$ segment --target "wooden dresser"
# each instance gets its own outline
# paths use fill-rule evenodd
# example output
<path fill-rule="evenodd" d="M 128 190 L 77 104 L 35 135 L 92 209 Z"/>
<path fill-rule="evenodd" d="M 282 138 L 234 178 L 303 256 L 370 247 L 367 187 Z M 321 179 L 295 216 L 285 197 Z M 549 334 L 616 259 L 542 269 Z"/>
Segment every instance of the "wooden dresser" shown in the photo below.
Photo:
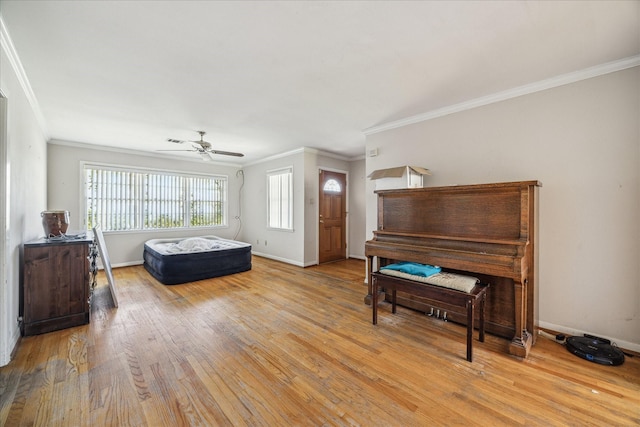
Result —
<path fill-rule="evenodd" d="M 90 317 L 90 300 L 94 267 L 95 253 L 93 240 L 88 238 L 54 241 L 39 239 L 24 244 L 23 267 L 23 283 L 20 294 L 20 313 L 21 319 L 20 328 L 23 336 L 39 334 L 89 323 Z"/>

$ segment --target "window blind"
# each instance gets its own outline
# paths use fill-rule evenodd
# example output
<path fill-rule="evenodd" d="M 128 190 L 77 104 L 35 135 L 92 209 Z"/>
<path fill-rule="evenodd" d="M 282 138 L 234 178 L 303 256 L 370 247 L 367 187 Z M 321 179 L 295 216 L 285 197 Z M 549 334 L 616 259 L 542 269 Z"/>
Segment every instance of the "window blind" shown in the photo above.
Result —
<path fill-rule="evenodd" d="M 124 231 L 133 230 L 223 226 L 227 225 L 226 211 L 227 203 L 227 178 L 223 176 L 199 176 L 174 173 L 167 173 L 104 167 L 93 165 L 85 165 L 86 225 L 89 230 L 99 223 L 104 231 Z"/>

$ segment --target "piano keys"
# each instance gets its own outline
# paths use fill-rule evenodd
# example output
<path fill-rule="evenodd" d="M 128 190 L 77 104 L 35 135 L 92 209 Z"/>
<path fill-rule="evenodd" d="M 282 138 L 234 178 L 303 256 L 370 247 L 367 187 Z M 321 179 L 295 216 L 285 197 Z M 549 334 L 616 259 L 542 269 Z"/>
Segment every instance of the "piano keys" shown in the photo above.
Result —
<path fill-rule="evenodd" d="M 537 181 L 515 182 L 389 190 L 378 190 L 378 220 L 373 239 L 364 243 L 368 267 L 368 293 L 364 301 L 371 305 L 371 276 L 376 258 L 378 267 L 396 261 L 410 261 L 441 266 L 445 270 L 473 275 L 492 285 L 487 294 L 486 319 L 486 332 L 511 339 L 509 353 L 526 358 L 535 340 L 535 331 L 537 320 L 536 301 L 537 285 L 537 209 L 538 189 L 542 184 Z M 449 312 L 449 319 L 466 324 L 465 316 L 453 307 L 440 306 L 436 302 L 398 293 L 398 304 L 427 312 L 433 307 Z"/>

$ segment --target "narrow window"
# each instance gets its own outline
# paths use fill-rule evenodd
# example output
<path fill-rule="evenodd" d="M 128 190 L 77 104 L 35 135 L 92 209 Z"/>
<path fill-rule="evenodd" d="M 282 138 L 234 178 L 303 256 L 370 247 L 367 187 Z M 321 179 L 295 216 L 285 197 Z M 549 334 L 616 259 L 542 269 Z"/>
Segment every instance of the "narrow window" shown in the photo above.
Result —
<path fill-rule="evenodd" d="M 267 172 L 267 179 L 268 205 L 267 209 L 268 219 L 268 227 L 274 229 L 293 230 L 293 178 L 292 167 Z"/>

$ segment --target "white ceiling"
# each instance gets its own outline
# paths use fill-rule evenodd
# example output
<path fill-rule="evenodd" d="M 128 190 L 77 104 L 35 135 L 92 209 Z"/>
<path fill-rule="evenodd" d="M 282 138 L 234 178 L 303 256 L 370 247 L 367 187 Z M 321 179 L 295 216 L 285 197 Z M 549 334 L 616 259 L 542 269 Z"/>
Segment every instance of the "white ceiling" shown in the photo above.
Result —
<path fill-rule="evenodd" d="M 612 61 L 640 55 L 640 2 L 636 1 L 495 1 L 353 1 L 226 2 L 222 1 L 0 1 L 0 14 L 40 107 L 47 138 L 148 151 L 179 148 L 165 139 L 198 139 L 197 130 L 205 130 L 216 150 L 245 152 L 244 164 L 304 146 L 325 150 L 351 159 L 363 155 L 366 129 Z M 238 158 L 216 156 L 216 160 L 238 163 Z"/>

